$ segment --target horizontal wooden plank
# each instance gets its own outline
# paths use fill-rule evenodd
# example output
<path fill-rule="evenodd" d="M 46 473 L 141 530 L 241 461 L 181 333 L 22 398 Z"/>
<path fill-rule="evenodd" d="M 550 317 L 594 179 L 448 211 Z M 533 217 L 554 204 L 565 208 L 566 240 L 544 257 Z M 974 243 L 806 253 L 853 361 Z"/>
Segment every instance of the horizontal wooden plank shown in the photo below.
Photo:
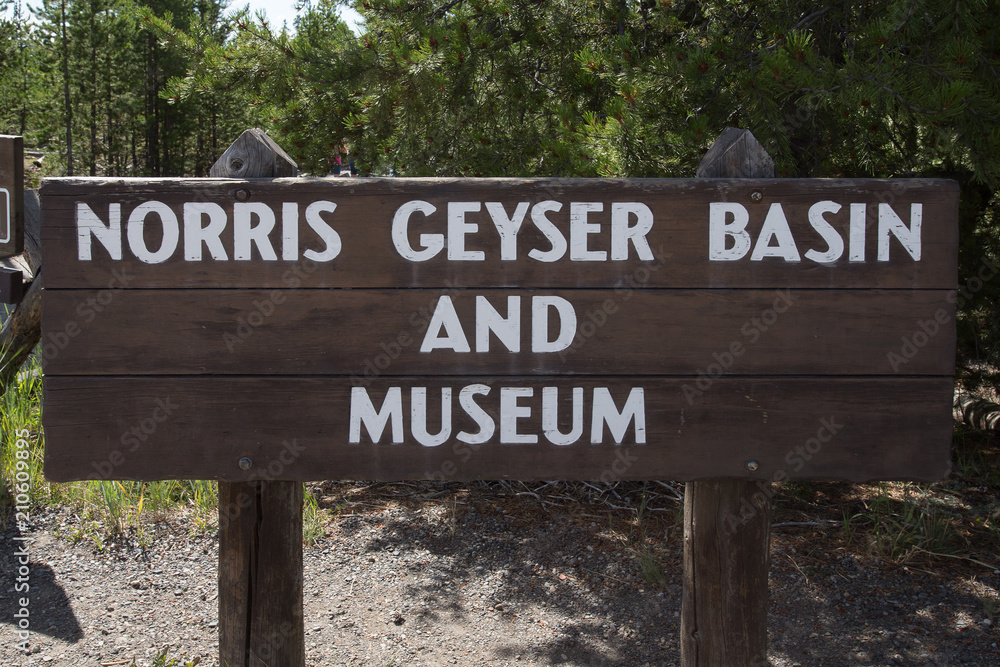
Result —
<path fill-rule="evenodd" d="M 558 374 L 671 375 L 727 374 L 952 375 L 954 371 L 955 311 L 944 290 L 569 290 L 538 292 L 519 290 L 456 291 L 422 290 L 183 290 L 64 291 L 45 289 L 43 356 L 46 375 L 201 374 L 302 374 L 374 377 L 381 375 L 539 375 Z M 450 326 L 428 325 L 451 304 L 456 318 Z M 488 315 L 503 334 L 480 338 L 476 323 L 484 331 Z M 520 320 L 509 330 L 496 320 L 513 316 Z M 544 351 L 540 338 L 554 344 L 555 351 Z"/>
<path fill-rule="evenodd" d="M 328 287 L 611 287 L 622 285 L 662 288 L 756 287 L 761 288 L 809 287 L 954 288 L 957 280 L 957 185 L 952 181 L 924 179 L 863 180 L 591 179 L 285 179 L 242 181 L 218 179 L 77 179 L 47 179 L 42 187 L 47 285 L 56 288 L 105 288 L 118 271 L 135 276 L 126 287 Z M 787 224 L 799 262 L 771 256 L 753 262 L 750 250 L 738 261 L 710 261 L 710 205 L 713 201 L 737 204 L 747 212 L 746 231 L 754 249 L 781 245 L 776 237 L 761 233 L 775 203 Z M 167 259 L 144 265 L 134 252 L 129 219 L 140 203 L 162 201 L 177 220 L 178 237 L 163 252 Z M 276 218 L 265 245 L 276 253 L 274 261 L 264 261 L 256 244 L 247 260 L 236 259 L 234 211 L 236 206 L 266 205 Z M 197 244 L 202 261 L 185 261 L 184 202 L 221 207 L 225 220 L 215 252 L 223 259 L 212 259 L 208 243 Z M 78 260 L 77 206 L 83 203 L 106 225 L 111 223 L 111 205 L 120 205 L 122 259 L 114 262 L 99 240 L 91 239 L 91 261 Z M 611 216 L 614 205 L 632 202 L 648 206 L 653 224 L 643 237 L 650 254 L 644 259 L 632 240 L 625 259 L 614 259 Z M 392 221 L 401 205 L 424 200 L 435 207 L 433 214 L 415 213 L 407 229 L 407 242 L 419 251 L 426 233 L 450 244 L 428 260 L 412 261 L 401 256 L 392 239 Z M 889 261 L 879 261 L 880 230 L 879 206 L 888 205 L 905 225 L 911 225 L 911 204 L 921 204 L 920 259 L 913 259 L 895 237 L 888 241 Z M 319 216 L 337 231 L 342 248 L 334 260 L 316 263 L 304 255 L 306 250 L 321 252 L 329 246 L 306 220 L 306 208 L 314 201 L 334 202 L 336 209 Z M 486 202 L 500 203 L 509 218 L 524 204 L 524 219 L 505 257 L 498 226 Z M 164 226 L 153 212 L 136 236 L 152 254 L 161 252 Z M 284 203 L 296 203 L 297 242 L 288 241 L 289 260 L 285 260 Z M 851 242 L 852 204 L 865 205 L 862 238 L 865 243 Z M 840 210 L 822 214 L 829 226 L 810 222 L 810 207 L 823 200 L 837 203 Z M 556 201 L 561 208 L 544 213 L 552 228 L 546 232 L 533 221 L 539 202 Z M 845 246 L 836 261 L 811 259 L 830 251 L 829 236 Z M 553 236 L 591 259 L 574 262 L 571 251 L 554 252 Z M 571 231 L 574 202 L 595 203 L 578 209 L 584 222 Z M 448 222 L 449 204 L 457 203 L 455 227 Z M 531 252 L 553 253 L 546 262 L 532 258 Z M 459 258 L 482 253 L 482 260 Z M 735 235 L 723 245 L 735 248 Z M 589 261 L 605 252 L 606 261 Z"/>
<path fill-rule="evenodd" d="M 259 478 L 302 480 L 341 479 L 377 480 L 422 479 L 470 480 L 483 478 L 604 480 L 734 478 L 761 479 L 940 480 L 949 474 L 952 379 L 725 378 L 701 385 L 683 379 L 535 378 L 478 378 L 474 380 L 382 378 L 361 389 L 344 379 L 296 378 L 192 378 L 46 377 L 43 415 L 46 440 L 45 476 L 54 482 L 81 479 L 220 479 L 238 481 Z M 362 422 L 363 396 L 376 411 L 396 391 L 400 444 L 392 444 L 394 419 L 386 411 L 387 425 L 373 443 L 371 420 Z M 616 437 L 594 407 L 609 400 L 628 418 Z M 559 438 L 542 419 L 549 413 L 569 444 L 552 444 Z M 465 408 L 463 387 L 483 385 L 468 391 L 483 414 Z M 443 391 L 450 387 L 451 420 L 442 419 Z M 546 408 L 545 388 L 554 388 L 558 398 Z M 426 411 L 419 409 L 421 392 L 413 388 L 425 387 Z M 598 443 L 593 444 L 593 422 L 600 423 Z M 253 462 L 247 471 L 238 464 L 244 456 Z M 359 423 L 352 444 L 351 416 Z M 421 445 L 442 433 L 439 445 Z M 639 388 L 642 401 L 628 403 Z M 633 417 L 641 412 L 644 430 Z M 582 406 L 576 419 L 574 400 Z"/>

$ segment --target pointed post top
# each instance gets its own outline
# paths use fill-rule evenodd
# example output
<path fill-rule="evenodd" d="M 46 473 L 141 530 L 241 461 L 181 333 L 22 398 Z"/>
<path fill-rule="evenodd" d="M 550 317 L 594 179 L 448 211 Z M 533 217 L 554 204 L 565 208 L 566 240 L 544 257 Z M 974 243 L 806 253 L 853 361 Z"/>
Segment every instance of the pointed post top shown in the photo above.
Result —
<path fill-rule="evenodd" d="M 212 178 L 271 178 L 297 175 L 297 163 L 260 128 L 245 130 L 220 157 L 211 168 L 209 173 Z"/>
<path fill-rule="evenodd" d="M 700 178 L 773 178 L 775 174 L 775 165 L 773 160 L 749 130 L 727 127 L 714 142 L 700 163 L 696 175 Z"/>

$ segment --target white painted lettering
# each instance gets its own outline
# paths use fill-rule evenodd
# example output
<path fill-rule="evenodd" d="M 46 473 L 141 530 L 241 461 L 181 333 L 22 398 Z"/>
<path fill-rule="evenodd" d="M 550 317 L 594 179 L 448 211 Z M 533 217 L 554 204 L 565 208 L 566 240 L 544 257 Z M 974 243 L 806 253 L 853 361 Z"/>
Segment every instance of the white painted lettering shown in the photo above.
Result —
<path fill-rule="evenodd" d="M 277 257 L 268 236 L 275 226 L 276 220 L 274 211 L 266 204 L 262 202 L 235 202 L 234 207 L 234 260 L 252 260 L 252 246 L 256 245 L 262 259 L 266 261 L 275 261 Z M 253 224 L 254 217 L 258 220 L 258 224 Z"/>
<path fill-rule="evenodd" d="M 299 230 L 299 207 L 298 203 L 292 202 L 284 202 L 282 206 L 282 259 L 286 261 L 294 261 L 298 259 L 299 241 L 298 228 Z"/>
<path fill-rule="evenodd" d="M 451 436 L 451 387 L 441 387 L 441 417 L 442 423 L 441 430 L 435 434 L 430 434 L 427 430 L 427 387 L 412 387 L 411 392 L 411 431 L 417 442 L 426 447 L 435 447 L 444 443 Z"/>
<path fill-rule="evenodd" d="M 142 262 L 152 264 L 162 263 L 174 253 L 178 245 L 180 232 L 177 216 L 166 204 L 156 201 L 150 201 L 139 205 L 131 212 L 127 225 L 127 236 L 131 252 Z M 145 240 L 145 227 L 146 219 L 151 213 L 156 215 L 160 221 L 162 229 L 162 237 L 161 244 L 158 250 L 154 252 L 147 248 Z"/>
<path fill-rule="evenodd" d="M 635 443 L 640 444 L 646 443 L 646 433 L 644 399 L 644 389 L 640 387 L 633 387 L 621 411 L 618 411 L 608 388 L 604 387 L 595 387 L 592 404 L 591 437 L 591 443 L 596 444 L 603 442 L 604 425 L 606 424 L 615 442 L 619 444 L 623 441 L 629 424 L 634 423 Z"/>
<path fill-rule="evenodd" d="M 921 257 L 921 242 L 922 204 L 918 203 L 911 204 L 910 213 L 910 224 L 908 228 L 888 203 L 880 203 L 878 209 L 879 222 L 878 245 L 878 261 L 890 261 L 890 234 L 896 237 L 914 261 L 919 261 Z"/>
<path fill-rule="evenodd" d="M 533 296 L 532 301 L 532 352 L 536 353 L 551 352 L 558 352 L 570 346 L 576 334 L 577 324 L 577 319 L 575 310 L 570 302 L 560 296 Z M 554 308 L 558 316 L 559 326 L 558 333 L 553 341 L 549 338 L 549 308 Z"/>
<path fill-rule="evenodd" d="M 833 226 L 823 217 L 825 213 L 835 214 L 842 208 L 840 204 L 827 200 L 815 203 L 809 208 L 808 218 L 813 228 L 822 236 L 828 247 L 826 252 L 821 253 L 811 249 L 804 254 L 806 258 L 819 263 L 827 263 L 834 262 L 842 256 L 844 248 L 843 239 Z"/>
<path fill-rule="evenodd" d="M 426 201 L 416 200 L 403 204 L 396 212 L 393 219 L 391 234 L 394 245 L 400 256 L 407 260 L 416 262 L 429 260 L 438 254 L 444 247 L 444 237 L 440 234 L 420 234 L 419 238 L 420 250 L 415 249 L 409 244 L 408 227 L 411 216 L 417 212 L 428 216 L 436 211 L 436 207 Z"/>
<path fill-rule="evenodd" d="M 352 387 L 349 423 L 349 443 L 360 443 L 361 424 L 364 424 L 373 443 L 379 442 L 387 424 L 391 422 L 392 442 L 398 444 L 403 442 L 403 413 L 400 387 L 390 387 L 387 391 L 380 410 L 376 411 L 365 387 Z"/>
<path fill-rule="evenodd" d="M 628 260 L 628 246 L 631 241 L 639 259 L 645 261 L 654 261 L 654 256 L 647 241 L 646 236 L 652 229 L 654 220 L 652 212 L 647 205 L 639 202 L 612 203 L 611 214 L 611 260 L 616 261 Z M 629 226 L 629 219 L 633 214 L 636 219 L 636 225 Z"/>
<path fill-rule="evenodd" d="M 447 250 L 448 259 L 454 261 L 480 261 L 485 259 L 485 254 L 482 250 L 476 251 L 466 250 L 466 236 L 478 232 L 478 223 L 466 222 L 466 214 L 481 211 L 481 202 L 449 202 L 447 212 L 448 223 Z"/>
<path fill-rule="evenodd" d="M 308 249 L 303 252 L 303 257 L 319 262 L 330 261 L 338 256 L 342 248 L 342 241 L 336 230 L 323 219 L 321 213 L 333 213 L 337 205 L 332 202 L 321 200 L 310 203 L 306 210 L 306 222 L 317 234 L 325 244 L 324 250 L 320 252 Z"/>
<path fill-rule="evenodd" d="M 620 411 L 608 387 L 593 388 L 591 410 L 587 410 L 584 387 L 570 387 L 571 401 L 563 400 L 563 408 L 571 411 L 560 420 L 560 389 L 556 387 L 541 387 L 540 397 L 533 387 L 499 387 L 497 393 L 484 383 L 473 383 L 458 390 L 459 405 L 478 428 L 473 432 L 462 430 L 454 434 L 454 416 L 452 404 L 455 390 L 451 387 L 430 388 L 418 385 L 410 388 L 409 434 L 404 430 L 405 418 L 401 386 L 389 387 L 378 410 L 365 387 L 352 387 L 349 423 L 349 443 L 361 443 L 363 430 L 372 443 L 379 444 L 389 428 L 389 443 L 400 444 L 409 436 L 424 447 L 438 447 L 453 439 L 470 445 L 497 444 L 537 444 L 541 434 L 551 445 L 568 446 L 580 442 L 587 430 L 586 417 L 591 416 L 590 438 L 591 444 L 604 444 L 605 432 L 609 432 L 615 445 L 625 441 L 631 428 L 635 444 L 646 444 L 644 389 L 633 386 Z M 429 409 L 428 392 L 440 390 L 441 426 L 434 434 L 428 430 L 428 413 L 438 413 Z M 531 418 L 541 409 L 541 431 L 528 432 L 528 423 L 538 430 L 537 421 Z M 497 397 L 490 410 L 482 405 L 482 397 Z M 566 432 L 560 430 L 568 421 L 570 426 Z"/>
<path fill-rule="evenodd" d="M 108 224 L 104 223 L 98 215 L 86 203 L 78 203 L 76 214 L 78 245 L 78 260 L 83 261 L 92 261 L 91 239 L 96 238 L 108 252 L 112 260 L 122 260 L 121 215 L 121 205 L 117 203 L 109 204 Z"/>
<path fill-rule="evenodd" d="M 521 301 L 520 296 L 507 296 L 507 317 L 503 317 L 493 307 L 485 296 L 478 295 L 476 299 L 476 320 L 475 324 L 476 338 L 476 352 L 488 352 L 489 348 L 491 331 L 509 351 L 515 353 L 520 351 L 520 338 L 521 326 L 520 307 Z"/>
<path fill-rule="evenodd" d="M 436 349 L 450 349 L 456 352 L 470 352 L 471 348 L 463 330 L 453 303 L 450 296 L 444 295 L 439 298 L 420 348 L 420 353 L 426 353 Z"/>
<path fill-rule="evenodd" d="M 775 202 L 771 204 L 760 233 L 751 256 L 751 261 L 759 261 L 766 257 L 779 257 L 790 262 L 797 262 L 801 259 L 793 238 L 792 234 L 780 203 Z M 776 246 L 771 245 L 772 238 L 778 242 Z"/>
<path fill-rule="evenodd" d="M 746 230 L 749 219 L 749 214 L 745 207 L 738 203 L 732 202 L 712 202 L 709 207 L 709 261 L 732 261 L 742 259 L 747 253 L 751 246 L 751 236 Z M 733 241 L 733 247 L 727 247 L 730 237 Z M 732 216 L 732 222 L 727 222 L 728 216 Z"/>
<path fill-rule="evenodd" d="M 865 262 L 866 233 L 866 211 L 867 205 L 864 203 L 850 203 L 849 262 Z"/>
<path fill-rule="evenodd" d="M 220 205 L 210 202 L 187 202 L 183 207 L 185 261 L 202 261 L 202 246 L 206 245 L 213 259 L 223 261 L 228 259 L 226 252 L 220 237 L 228 222 L 228 217 L 225 211 Z M 202 228 L 202 220 L 206 215 L 209 220 L 208 225 Z"/>
<path fill-rule="evenodd" d="M 544 262 L 555 262 L 565 255 L 567 248 L 567 241 L 556 225 L 549 220 L 545 214 L 551 211 L 556 213 L 562 209 L 562 203 L 551 200 L 546 200 L 534 205 L 531 210 L 532 221 L 535 225 L 545 236 L 551 245 L 549 250 L 543 251 L 536 248 L 531 250 L 528 254 L 531 258 Z"/>
<path fill-rule="evenodd" d="M 493 436 L 495 432 L 495 423 L 490 415 L 475 402 L 474 395 L 489 395 L 491 388 L 483 384 L 473 384 L 462 388 L 459 394 L 459 402 L 463 410 L 475 421 L 479 428 L 478 433 L 469 433 L 461 430 L 456 436 L 457 439 L 468 444 L 478 445 L 488 442 Z"/>
<path fill-rule="evenodd" d="M 542 428 L 546 439 L 553 444 L 563 446 L 573 444 L 579 440 L 583 432 L 583 416 L 584 412 L 583 387 L 576 387 L 572 389 L 572 425 L 570 431 L 564 434 L 559 430 L 558 407 L 558 387 L 544 387 L 542 391 Z"/>
<path fill-rule="evenodd" d="M 514 261 L 517 257 L 517 235 L 530 206 L 530 202 L 518 202 L 513 215 L 508 218 L 502 203 L 496 202 L 486 202 L 486 207 L 497 230 L 501 240 L 501 261 Z"/>
<path fill-rule="evenodd" d="M 531 407 L 518 405 L 518 399 L 531 397 L 534 391 L 531 387 L 501 387 L 500 392 L 500 443 L 505 444 L 530 444 L 537 443 L 538 437 L 534 434 L 518 434 L 517 423 L 519 419 L 531 417 Z"/>
<path fill-rule="evenodd" d="M 598 223 L 588 222 L 588 213 L 603 211 L 603 205 L 599 202 L 570 202 L 570 260 L 575 261 L 607 261 L 607 251 L 588 250 L 588 237 L 600 232 L 602 226 Z"/>

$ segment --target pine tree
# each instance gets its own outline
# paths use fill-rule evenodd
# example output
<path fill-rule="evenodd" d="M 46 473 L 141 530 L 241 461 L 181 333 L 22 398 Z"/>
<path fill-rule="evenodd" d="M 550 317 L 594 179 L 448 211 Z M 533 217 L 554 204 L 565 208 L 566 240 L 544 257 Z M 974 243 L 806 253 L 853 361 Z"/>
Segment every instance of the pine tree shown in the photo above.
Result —
<path fill-rule="evenodd" d="M 30 37 L 29 26 L 25 14 L 25 8 L 21 0 L 0 2 L 0 132 L 9 134 L 24 135 L 28 132 L 31 101 L 35 92 L 31 64 L 35 47 Z"/>
<path fill-rule="evenodd" d="M 293 37 L 243 19 L 235 39 L 201 59 L 191 76 L 171 90 L 180 97 L 214 87 L 242 87 L 264 107 L 273 106 L 270 128 L 308 172 L 325 173 L 344 136 L 366 172 L 403 175 L 495 175 L 691 176 L 709 143 L 728 125 L 749 128 L 775 158 L 781 176 L 816 177 L 942 176 L 958 179 L 963 187 L 961 270 L 973 272 L 985 258 L 1000 259 L 1000 201 L 1000 16 L 987 0 L 875 0 L 821 6 L 802 0 L 760 4 L 737 0 L 692 1 L 611 0 L 603 2 L 500 0 L 360 0 L 354 4 L 365 20 L 363 35 L 351 36 L 335 17 L 334 2 L 323 0 L 308 8 Z M 979 291 L 963 313 L 960 329 L 964 356 L 981 356 L 983 344 L 1000 352 L 1000 328 L 995 323 L 1000 291 L 992 285 Z"/>

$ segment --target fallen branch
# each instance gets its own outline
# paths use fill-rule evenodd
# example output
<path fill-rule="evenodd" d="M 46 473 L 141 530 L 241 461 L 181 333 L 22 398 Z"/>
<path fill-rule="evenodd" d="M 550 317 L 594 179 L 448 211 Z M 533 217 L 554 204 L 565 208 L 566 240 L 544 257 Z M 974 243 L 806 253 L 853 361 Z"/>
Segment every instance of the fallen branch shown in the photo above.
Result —
<path fill-rule="evenodd" d="M 29 190 L 24 193 L 24 252 L 21 256 L 2 261 L 4 265 L 21 270 L 26 280 L 31 280 L 31 285 L 21 302 L 16 305 L 0 331 L 0 394 L 5 393 L 8 387 L 15 382 L 21 367 L 31 355 L 40 338 L 41 291 L 42 287 L 40 237 L 40 210 L 37 191 Z"/>
<path fill-rule="evenodd" d="M 953 406 L 953 413 L 954 419 L 974 429 L 987 430 L 1000 430 L 1000 405 L 984 399 L 976 397 L 966 392 L 956 391 Z"/>

